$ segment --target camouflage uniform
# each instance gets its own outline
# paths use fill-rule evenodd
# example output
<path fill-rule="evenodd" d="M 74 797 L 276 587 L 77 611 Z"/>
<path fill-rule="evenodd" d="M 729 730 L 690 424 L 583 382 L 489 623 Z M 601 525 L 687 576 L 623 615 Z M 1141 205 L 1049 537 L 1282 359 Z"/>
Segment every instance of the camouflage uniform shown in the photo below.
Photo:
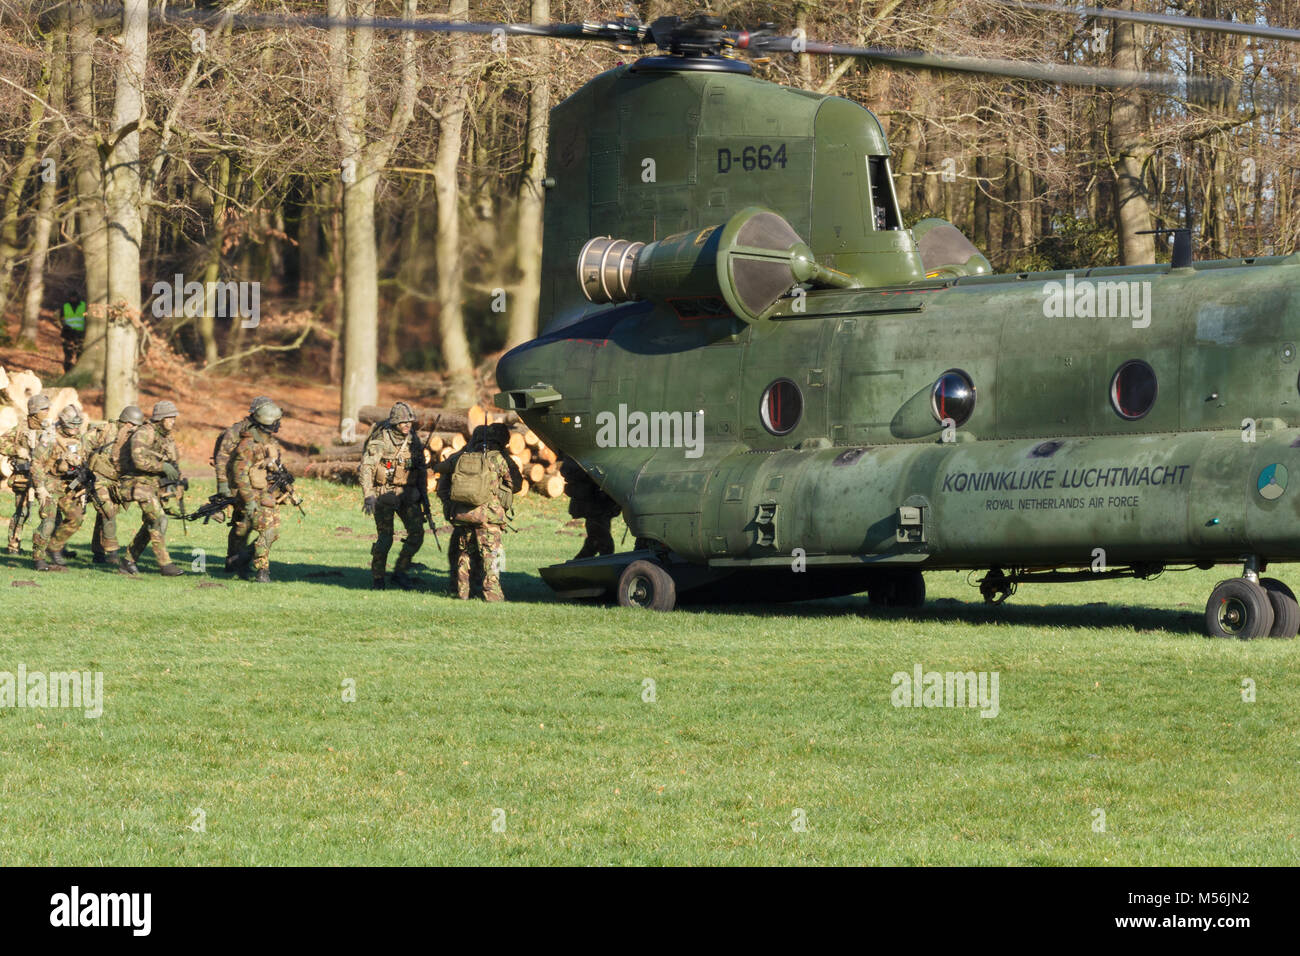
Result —
<path fill-rule="evenodd" d="M 394 539 L 394 515 L 400 518 L 406 530 L 406 538 L 394 564 L 393 580 L 403 586 L 409 586 L 406 572 L 423 543 L 424 525 L 421 503 L 423 490 L 427 487 L 428 475 L 423 448 L 412 424 L 411 434 L 403 435 L 398 426 L 390 420 L 376 428 L 368 438 L 363 453 L 359 474 L 363 498 L 373 511 L 378 537 L 372 548 L 371 574 L 376 587 L 383 587 L 388 556 Z"/>
<path fill-rule="evenodd" d="M 449 558 L 457 598 L 468 599 L 477 585 L 486 601 L 501 601 L 505 599 L 499 578 L 503 528 L 512 505 L 513 495 L 522 487 L 522 476 L 512 460 L 503 453 L 509 431 L 503 426 L 495 425 L 476 430 L 468 445 L 439 466 L 439 473 L 446 479 L 439 482 L 439 495 L 450 514 L 453 526 Z M 486 463 L 493 474 L 491 497 L 486 504 L 475 506 L 450 500 L 451 476 L 460 458 L 467 454 L 484 454 Z"/>
<path fill-rule="evenodd" d="M 47 552 L 56 568 L 63 569 L 62 549 L 81 526 L 85 512 L 85 489 L 72 490 L 69 486 L 75 470 L 84 464 L 85 454 L 81 431 L 81 416 L 72 408 L 74 424 L 65 425 L 66 418 L 61 415 L 60 424 L 54 431 L 43 436 L 32 459 L 31 477 L 32 487 L 40 506 L 40 523 L 33 535 L 33 555 L 37 570 L 47 570 L 46 563 Z"/>
<path fill-rule="evenodd" d="M 125 420 L 121 416 L 117 422 L 108 422 L 89 431 L 86 436 L 87 463 L 95 477 L 94 489 L 89 501 L 97 513 L 92 542 L 93 559 L 98 563 L 115 563 L 119 545 L 116 532 L 116 517 L 128 502 L 123 498 L 120 485 L 129 439 L 140 423 Z M 140 410 L 130 405 L 123 415 L 132 410 L 138 415 Z"/>
<path fill-rule="evenodd" d="M 269 559 L 271 547 L 278 537 L 280 524 L 277 496 L 269 489 L 270 481 L 268 474 L 282 465 L 280 445 L 273 435 L 259 428 L 249 428 L 239 441 L 229 460 L 230 481 L 249 530 L 244 532 L 244 538 L 235 541 L 233 527 L 231 542 L 235 554 L 247 547 L 247 535 L 256 531 L 257 537 L 253 548 L 251 566 L 258 574 L 260 580 L 269 580 Z"/>
<path fill-rule="evenodd" d="M 231 458 L 237 446 L 254 425 L 253 415 L 260 406 L 271 403 L 271 399 L 260 395 L 251 402 L 249 415 L 225 429 L 218 438 L 214 446 L 211 462 L 214 468 L 217 485 L 217 496 L 232 497 L 229 466 Z M 253 529 L 253 521 L 245 508 L 243 500 L 237 495 L 232 495 L 236 499 L 231 507 L 230 524 L 227 543 L 226 569 L 231 571 L 241 555 L 241 551 Z"/>
<path fill-rule="evenodd" d="M 569 514 L 571 518 L 581 518 L 585 520 L 586 539 L 575 560 L 595 556 L 611 554 L 616 550 L 611 529 L 612 520 L 619 515 L 621 509 L 617 502 L 601 490 L 576 461 L 566 456 L 560 462 L 560 474 L 565 480 L 565 493 L 570 497 Z"/>
<path fill-rule="evenodd" d="M 167 518 L 164 510 L 162 485 L 166 466 L 178 469 L 179 454 L 176 445 L 159 417 L 156 405 L 153 420 L 134 431 L 127 443 L 126 467 L 121 487 L 124 500 L 138 502 L 144 520 L 128 551 L 132 567 L 147 547 L 151 548 L 162 572 L 175 575 L 179 571 L 172 562 L 165 545 Z"/>
<path fill-rule="evenodd" d="M 26 422 L 15 427 L 0 435 L 0 455 L 9 458 L 14 465 L 20 462 L 30 465 L 38 446 L 45 436 L 52 434 L 52 426 L 48 419 L 48 399 L 41 405 L 34 396 L 28 408 L 42 407 L 37 413 L 28 415 Z M 25 506 L 30 512 L 31 498 L 31 476 L 25 472 L 14 471 L 7 481 L 15 496 L 15 507 L 8 531 L 8 551 L 12 554 L 19 554 L 22 531 L 27 515 L 20 522 L 19 517 Z"/>

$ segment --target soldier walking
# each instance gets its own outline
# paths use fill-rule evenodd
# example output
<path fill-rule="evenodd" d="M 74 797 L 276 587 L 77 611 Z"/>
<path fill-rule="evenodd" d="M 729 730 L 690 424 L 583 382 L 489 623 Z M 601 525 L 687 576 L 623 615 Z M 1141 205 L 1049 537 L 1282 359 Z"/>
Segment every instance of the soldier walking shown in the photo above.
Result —
<path fill-rule="evenodd" d="M 257 535 L 251 554 L 251 565 L 258 583 L 270 583 L 269 560 L 270 550 L 279 533 L 278 494 L 272 486 L 274 477 L 283 467 L 280 444 L 274 436 L 279 429 L 282 413 L 278 406 L 268 400 L 252 412 L 253 426 L 244 432 L 229 459 L 229 479 L 246 522 Z M 238 543 L 238 554 L 247 551 L 247 533 Z M 246 569 L 240 575 L 247 577 Z"/>
<path fill-rule="evenodd" d="M 264 396 L 258 396 L 252 400 L 248 416 L 226 428 L 220 435 L 215 443 L 211 462 L 214 466 L 218 496 L 224 498 L 232 497 L 229 470 L 230 458 L 241 439 L 254 427 L 256 411 L 264 405 L 271 404 L 271 398 Z M 235 495 L 236 500 L 232 505 L 225 563 L 225 571 L 232 572 L 248 564 L 252 556 L 243 552 L 243 547 L 252 531 L 252 520 L 244 510 L 242 501 Z"/>
<path fill-rule="evenodd" d="M 121 570 L 129 575 L 139 573 L 136 564 L 146 547 L 151 547 L 163 576 L 181 576 L 185 572 L 172 562 L 165 545 L 166 515 L 163 502 L 165 489 L 178 487 L 181 481 L 178 450 L 172 436 L 179 413 L 174 403 L 164 400 L 155 404 L 148 423 L 135 430 L 127 442 L 123 485 L 124 499 L 138 503 L 144 520 L 121 564 Z"/>
<path fill-rule="evenodd" d="M 388 419 L 373 430 L 365 442 L 359 474 L 363 498 L 363 512 L 375 518 L 378 537 L 372 548 L 372 589 L 384 589 L 387 558 L 394 539 L 394 515 L 400 518 L 406 530 L 406 538 L 395 562 L 391 580 L 405 591 L 413 588 L 415 582 L 407 573 L 424 540 L 422 497 L 427 491 L 428 474 L 423 449 L 414 431 L 415 415 L 408 403 L 398 402 L 392 406 Z"/>
<path fill-rule="evenodd" d="M 94 485 L 89 497 L 96 514 L 92 545 L 92 560 L 97 564 L 119 565 L 120 559 L 116 528 L 116 518 L 127 502 L 120 487 L 123 465 L 130 437 L 144 422 L 143 412 L 138 406 L 130 405 L 123 408 L 116 422 L 108 422 L 88 432 L 85 441 L 87 464 L 94 476 Z"/>
<path fill-rule="evenodd" d="M 73 481 L 85 460 L 81 431 L 84 420 L 76 406 L 68 405 L 60 411 L 54 431 L 45 433 L 32 459 L 31 474 L 32 489 L 39 504 L 41 521 L 33 536 L 33 557 L 35 571 L 67 570 L 63 547 L 84 521 L 86 489 L 83 484 Z"/>
<path fill-rule="evenodd" d="M 10 459 L 14 470 L 7 481 L 15 496 L 15 510 L 8 529 L 8 554 L 20 554 L 22 530 L 30 511 L 32 495 L 30 471 L 34 454 L 43 437 L 50 431 L 49 414 L 50 400 L 44 393 L 38 393 L 28 400 L 26 421 L 0 435 L 0 454 Z"/>
<path fill-rule="evenodd" d="M 574 560 L 614 553 L 615 547 L 611 527 L 613 519 L 619 515 L 621 509 L 617 502 L 601 490 L 574 459 L 564 455 L 560 464 L 560 474 L 565 480 L 565 492 L 570 497 L 569 514 L 571 518 L 581 518 L 585 520 L 586 540 Z"/>
<path fill-rule="evenodd" d="M 478 589 L 486 602 L 505 601 L 499 578 L 503 530 L 513 503 L 513 496 L 522 486 L 522 474 L 504 451 L 509 439 L 509 429 L 502 423 L 476 428 L 468 445 L 439 466 L 439 471 L 449 479 L 440 485 L 440 498 L 444 490 L 453 525 L 452 542 L 449 548 L 450 571 L 454 579 L 456 596 L 464 601 Z"/>

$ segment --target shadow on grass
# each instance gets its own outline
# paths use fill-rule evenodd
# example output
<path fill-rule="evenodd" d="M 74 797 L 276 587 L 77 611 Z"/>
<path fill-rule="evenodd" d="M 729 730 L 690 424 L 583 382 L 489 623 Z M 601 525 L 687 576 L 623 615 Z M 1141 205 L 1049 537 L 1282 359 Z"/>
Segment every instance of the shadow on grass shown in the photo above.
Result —
<path fill-rule="evenodd" d="M 849 614 L 873 620 L 913 622 L 919 626 L 942 623 L 988 624 L 1041 628 L 1094 628 L 1179 634 L 1203 634 L 1203 614 L 1185 611 L 1103 603 L 1037 605 L 1011 602 L 995 606 L 941 597 L 913 610 L 872 606 L 864 595 L 785 603 L 683 603 L 672 613 L 694 615 L 748 615 L 795 620 L 841 617 Z M 371 590 L 369 565 L 342 566 L 273 560 L 271 566 L 273 583 L 303 583 L 349 590 Z M 570 604 L 601 610 L 613 604 L 596 600 L 561 602 L 537 575 L 523 572 L 502 572 L 502 585 L 509 602 L 532 604 Z M 0 553 L 0 568 L 29 573 L 36 580 L 80 574 L 109 574 L 123 579 L 125 587 L 132 579 L 118 574 L 113 566 L 91 564 L 87 555 L 71 561 L 67 572 L 35 573 L 29 553 L 17 556 Z M 411 573 L 418 585 L 412 594 L 450 598 L 450 573 L 442 564 L 416 562 Z M 225 573 L 219 560 L 206 574 L 190 573 L 188 563 L 177 559 L 195 585 L 243 584 L 238 575 Z M 140 562 L 140 578 L 158 577 L 157 567 L 149 556 Z M 404 593 L 390 584 L 388 593 Z"/>

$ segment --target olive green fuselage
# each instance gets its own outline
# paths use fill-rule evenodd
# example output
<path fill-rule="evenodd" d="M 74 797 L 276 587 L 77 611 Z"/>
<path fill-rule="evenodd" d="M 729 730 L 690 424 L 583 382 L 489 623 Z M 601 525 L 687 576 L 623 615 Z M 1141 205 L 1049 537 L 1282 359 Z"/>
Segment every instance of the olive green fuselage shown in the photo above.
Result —
<path fill-rule="evenodd" d="M 883 561 L 949 568 L 1024 565 L 1089 566 L 1099 547 L 1112 567 L 1133 562 L 1235 561 L 1248 552 L 1272 560 L 1300 558 L 1300 487 L 1266 498 L 1258 487 L 1263 468 L 1297 465 L 1300 413 L 1295 342 L 1300 341 L 1300 316 L 1290 302 L 1300 267 L 1289 258 L 1253 264 L 1203 263 L 1194 269 L 1096 270 L 1075 276 L 1075 286 L 1104 280 L 1147 283 L 1149 317 L 1048 317 L 1046 287 L 1066 274 L 979 278 L 887 290 L 811 292 L 800 314 L 787 305 L 752 326 L 727 318 L 683 320 L 661 303 L 618 306 L 510 352 L 497 370 L 503 390 L 545 381 L 563 398 L 522 416 L 544 439 L 573 456 L 623 505 L 630 527 L 690 560 L 718 565 L 786 564 L 800 548 L 810 566 Z M 1144 419 L 1126 421 L 1112 408 L 1111 381 L 1118 366 L 1134 358 L 1148 362 L 1158 378 L 1158 396 Z M 930 408 L 930 388 L 943 371 L 965 370 L 978 390 L 973 415 L 947 435 Z M 763 391 L 781 377 L 797 383 L 805 406 L 797 426 L 787 435 L 770 435 L 759 412 Z M 638 432 L 634 413 L 680 412 Z M 900 528 L 899 508 L 919 507 L 919 527 Z"/>

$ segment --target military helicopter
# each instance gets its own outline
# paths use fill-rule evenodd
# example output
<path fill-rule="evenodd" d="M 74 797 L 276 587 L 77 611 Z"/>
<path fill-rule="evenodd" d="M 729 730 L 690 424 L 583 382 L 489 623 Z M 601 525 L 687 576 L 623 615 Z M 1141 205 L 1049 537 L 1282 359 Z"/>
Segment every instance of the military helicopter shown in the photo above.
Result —
<path fill-rule="evenodd" d="M 700 16 L 574 24 L 513 24 L 379 20 L 344 21 L 347 26 L 590 40 L 656 51 L 594 77 L 551 112 L 540 335 L 500 358 L 497 405 L 515 412 L 550 445 L 570 457 L 620 506 L 640 549 L 543 568 L 542 577 L 564 598 L 614 597 L 620 605 L 668 610 L 684 599 L 775 601 L 867 592 L 874 604 L 913 608 L 925 602 L 925 570 L 974 570 L 985 600 L 1003 602 L 1021 583 L 1153 577 L 1169 567 L 1240 566 L 1208 596 L 1205 628 L 1213 637 L 1296 637 L 1300 606 L 1284 582 L 1262 576 L 1270 562 L 1300 560 L 1300 487 L 1287 494 L 1290 469 L 1300 469 L 1300 309 L 1290 304 L 1300 268 L 1297 255 L 1193 263 L 1187 233 L 1177 236 L 1171 263 L 1002 276 L 952 224 L 931 219 L 905 229 L 895 195 L 886 136 L 874 114 L 856 103 L 761 81 L 742 56 L 789 52 L 856 57 L 897 67 L 985 74 L 1071 85 L 1164 90 L 1188 97 L 1215 92 L 1211 79 L 824 44 Z M 1139 12 L 1012 2 L 1021 8 L 1287 39 L 1298 31 Z"/>

